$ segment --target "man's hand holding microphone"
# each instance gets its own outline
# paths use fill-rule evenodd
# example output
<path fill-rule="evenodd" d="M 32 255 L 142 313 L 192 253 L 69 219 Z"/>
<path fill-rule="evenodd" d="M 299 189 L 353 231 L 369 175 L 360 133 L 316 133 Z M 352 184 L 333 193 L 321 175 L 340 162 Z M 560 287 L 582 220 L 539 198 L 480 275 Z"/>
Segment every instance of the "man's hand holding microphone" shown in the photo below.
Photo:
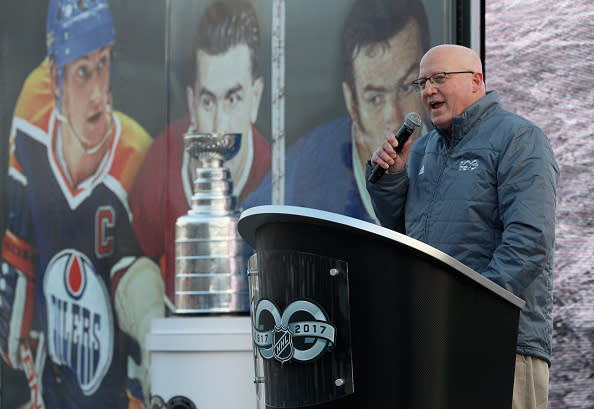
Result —
<path fill-rule="evenodd" d="M 373 170 L 369 178 L 369 182 L 374 183 L 385 173 L 393 173 L 401 171 L 405 167 L 412 144 L 412 140 L 408 140 L 410 136 L 416 128 L 421 126 L 422 122 L 419 114 L 415 112 L 411 112 L 406 117 L 404 123 L 397 133 L 390 132 L 386 136 L 382 144 L 376 149 L 371 158 L 371 162 Z"/>

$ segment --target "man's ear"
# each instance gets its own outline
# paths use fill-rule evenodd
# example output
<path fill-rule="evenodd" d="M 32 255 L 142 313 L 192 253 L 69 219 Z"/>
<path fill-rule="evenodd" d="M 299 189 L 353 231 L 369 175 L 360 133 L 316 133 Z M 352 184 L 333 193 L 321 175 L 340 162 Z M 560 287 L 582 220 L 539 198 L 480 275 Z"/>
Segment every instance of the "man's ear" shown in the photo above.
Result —
<path fill-rule="evenodd" d="M 193 89 L 191 86 L 187 86 L 186 89 L 186 94 L 188 107 L 188 111 L 190 115 L 190 125 L 192 129 L 197 129 L 197 122 L 195 106 L 195 99 Z"/>
<path fill-rule="evenodd" d="M 251 109 L 250 116 L 252 124 L 256 122 L 262 95 L 264 87 L 264 81 L 262 77 L 259 77 L 254 80 L 253 85 L 253 92 Z"/>
<path fill-rule="evenodd" d="M 53 58 L 50 58 L 49 63 L 49 69 L 51 88 L 52 95 L 54 99 L 54 101 L 58 101 L 59 99 L 59 91 L 60 93 L 58 82 L 58 76 L 57 67 Z"/>
<path fill-rule="evenodd" d="M 475 92 L 479 91 L 485 87 L 483 74 L 479 72 L 475 72 L 473 75 L 473 91 Z"/>
<path fill-rule="evenodd" d="M 348 84 L 344 81 L 342 83 L 342 90 L 346 108 L 353 123 L 356 123 L 356 111 L 355 109 L 353 96 L 351 90 L 351 89 Z"/>

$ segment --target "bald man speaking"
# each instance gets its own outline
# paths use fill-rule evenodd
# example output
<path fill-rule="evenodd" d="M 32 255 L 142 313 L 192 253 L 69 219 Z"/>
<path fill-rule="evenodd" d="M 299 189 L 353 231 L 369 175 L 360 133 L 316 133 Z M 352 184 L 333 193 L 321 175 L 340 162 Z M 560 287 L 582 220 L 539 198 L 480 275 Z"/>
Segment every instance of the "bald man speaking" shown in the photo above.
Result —
<path fill-rule="evenodd" d="M 456 45 L 439 45 L 429 50 L 420 61 L 419 76 L 412 84 L 420 96 L 423 106 L 435 127 L 415 142 L 407 141 L 398 153 L 394 150 L 398 143 L 393 133 L 388 134 L 367 163 L 367 177 L 377 163 L 387 171 L 376 183 L 366 183 L 375 211 L 382 225 L 424 242 L 450 255 L 524 300 L 526 304 L 521 312 L 517 342 L 513 398 L 513 408 L 547 408 L 552 336 L 552 277 L 555 224 L 556 193 L 559 176 L 559 169 L 549 142 L 542 130 L 529 121 L 513 113 L 503 110 L 497 91 L 486 91 L 480 57 L 470 49 Z"/>

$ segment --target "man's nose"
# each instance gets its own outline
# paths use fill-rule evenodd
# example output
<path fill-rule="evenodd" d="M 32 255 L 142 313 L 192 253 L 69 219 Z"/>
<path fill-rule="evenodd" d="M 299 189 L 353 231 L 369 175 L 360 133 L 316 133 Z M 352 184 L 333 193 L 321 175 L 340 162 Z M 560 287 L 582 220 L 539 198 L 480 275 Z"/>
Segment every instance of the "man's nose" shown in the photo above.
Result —
<path fill-rule="evenodd" d="M 425 86 L 422 91 L 422 94 L 426 95 L 430 95 L 434 94 L 437 90 L 437 86 L 436 86 L 429 80 L 428 79 L 425 83 Z"/>
<path fill-rule="evenodd" d="M 230 129 L 229 130 L 230 118 L 229 114 L 225 112 L 224 108 L 221 104 L 217 104 L 215 108 L 213 125 L 214 127 L 213 132 L 234 132 L 234 130 Z"/>
<path fill-rule="evenodd" d="M 97 103 L 101 102 L 102 98 L 106 98 L 105 97 L 104 89 L 105 87 L 103 83 L 100 79 L 98 75 L 92 75 L 90 80 L 91 86 L 91 93 L 90 98 L 93 103 Z"/>
<path fill-rule="evenodd" d="M 396 131 L 401 124 L 406 113 L 403 112 L 402 105 L 402 101 L 396 94 L 396 97 L 390 99 L 390 102 L 388 112 L 386 112 L 386 122 L 391 131 Z"/>

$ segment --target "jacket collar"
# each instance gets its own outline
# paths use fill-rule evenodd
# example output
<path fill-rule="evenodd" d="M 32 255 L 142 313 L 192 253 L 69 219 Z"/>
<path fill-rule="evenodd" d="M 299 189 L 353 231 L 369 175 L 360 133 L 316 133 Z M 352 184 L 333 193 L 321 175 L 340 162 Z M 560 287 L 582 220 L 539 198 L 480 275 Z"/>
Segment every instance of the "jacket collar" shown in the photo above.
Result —
<path fill-rule="evenodd" d="M 501 105 L 500 99 L 497 91 L 488 91 L 486 95 L 467 108 L 460 116 L 456 116 L 452 118 L 452 136 L 451 140 L 444 131 L 436 127 L 438 132 L 448 145 L 452 144 L 453 145 L 457 144 L 473 127 L 479 123 L 487 112 L 493 109 L 499 108 Z"/>

